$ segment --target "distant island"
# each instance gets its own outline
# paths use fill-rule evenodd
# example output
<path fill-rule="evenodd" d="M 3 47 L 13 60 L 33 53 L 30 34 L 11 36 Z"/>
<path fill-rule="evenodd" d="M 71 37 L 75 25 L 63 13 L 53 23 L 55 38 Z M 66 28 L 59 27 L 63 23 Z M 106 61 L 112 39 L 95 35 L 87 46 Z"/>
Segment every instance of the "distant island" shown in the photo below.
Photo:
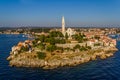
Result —
<path fill-rule="evenodd" d="M 51 29 L 47 32 L 41 31 L 43 32 L 37 33 L 33 32 L 30 34 L 34 36 L 34 39 L 32 40 L 27 40 L 23 42 L 20 42 L 16 45 L 12 47 L 12 51 L 10 52 L 10 56 L 6 59 L 10 61 L 9 62 L 10 66 L 23 67 L 40 67 L 44 69 L 51 69 L 63 66 L 74 66 L 83 63 L 88 62 L 92 60 L 95 60 L 99 58 L 101 59 L 105 59 L 111 56 L 117 51 L 116 44 L 116 40 L 109 37 L 108 34 L 109 32 L 114 33 L 116 33 L 114 28 L 111 29 L 111 32 L 108 28 L 104 29 L 97 28 L 83 29 L 82 28 L 75 30 L 77 29 L 71 28 L 65 28 L 65 20 L 63 16 L 62 18 L 62 29 Z"/>

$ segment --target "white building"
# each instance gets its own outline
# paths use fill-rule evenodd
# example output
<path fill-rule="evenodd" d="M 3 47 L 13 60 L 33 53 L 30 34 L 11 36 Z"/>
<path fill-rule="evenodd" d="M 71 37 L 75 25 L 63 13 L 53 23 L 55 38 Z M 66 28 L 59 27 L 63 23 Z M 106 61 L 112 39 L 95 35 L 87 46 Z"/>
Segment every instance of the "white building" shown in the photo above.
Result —
<path fill-rule="evenodd" d="M 73 35 L 77 32 L 73 30 L 74 29 L 68 28 L 69 29 L 65 30 L 65 20 L 63 15 L 62 20 L 62 32 L 65 37 L 66 32 L 67 33 L 69 38 L 67 39 L 71 39 L 72 38 L 72 34 Z"/>
<path fill-rule="evenodd" d="M 72 29 L 70 28 L 68 28 L 66 32 L 68 35 L 69 39 L 73 38 L 72 37 L 72 34 L 73 36 L 76 32 Z"/>

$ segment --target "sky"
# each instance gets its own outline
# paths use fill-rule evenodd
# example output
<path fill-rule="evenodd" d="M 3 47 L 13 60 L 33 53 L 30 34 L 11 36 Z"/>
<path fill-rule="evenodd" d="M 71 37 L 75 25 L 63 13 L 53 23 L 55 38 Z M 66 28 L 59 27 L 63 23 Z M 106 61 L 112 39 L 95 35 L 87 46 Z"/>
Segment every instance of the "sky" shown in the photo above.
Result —
<path fill-rule="evenodd" d="M 98 26 L 110 25 L 115 26 L 119 24 L 120 20 L 120 0 L 0 0 L 0 27 L 14 27 L 29 26 L 52 27 L 56 26 L 57 27 L 61 26 L 61 19 L 63 15 L 65 17 L 66 25 L 66 26 L 70 27 L 93 26 Z"/>

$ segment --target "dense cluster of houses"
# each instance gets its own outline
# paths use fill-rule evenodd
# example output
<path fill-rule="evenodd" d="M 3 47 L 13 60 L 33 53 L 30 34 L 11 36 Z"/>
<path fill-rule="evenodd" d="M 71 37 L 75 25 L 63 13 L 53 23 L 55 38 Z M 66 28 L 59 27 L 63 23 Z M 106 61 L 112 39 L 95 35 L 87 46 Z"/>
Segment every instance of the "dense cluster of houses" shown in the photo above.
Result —
<path fill-rule="evenodd" d="M 116 45 L 116 39 L 113 39 L 106 35 L 106 30 L 104 29 L 105 30 L 95 29 L 86 29 L 85 31 L 85 29 L 80 32 L 75 31 L 75 29 L 68 28 L 67 33 L 68 31 L 69 36 L 70 35 L 68 39 L 70 40 L 70 43 L 62 44 L 57 44 L 55 45 L 59 47 L 68 48 L 66 47 L 72 48 L 78 44 L 81 46 L 86 46 L 86 45 L 91 47 L 93 49 L 100 47 L 103 47 L 101 48 L 106 47 L 115 47 Z M 12 53 L 14 54 L 18 54 L 19 50 L 20 52 L 22 48 L 28 48 L 29 52 L 33 51 L 32 50 L 32 46 L 31 48 L 32 44 L 32 41 L 28 40 L 24 41 L 26 42 L 19 42 L 17 46 L 12 47 Z M 88 40 L 86 41 L 84 41 L 83 43 L 79 43 L 77 42 L 79 41 L 73 40 L 71 36 L 75 34 L 79 34 L 80 33 L 84 34 L 86 39 Z M 38 35 L 49 35 L 49 33 L 42 33 L 44 32 L 37 34 Z M 112 30 L 111 31 L 112 33 Z M 114 33 L 114 30 L 113 31 Z"/>
<path fill-rule="evenodd" d="M 32 50 L 32 46 L 31 48 L 32 44 L 32 41 L 31 40 L 27 40 L 23 42 L 20 42 L 15 46 L 12 47 L 12 54 L 17 54 L 23 49 L 21 48 L 25 48 L 29 50 L 30 53 Z"/>
<path fill-rule="evenodd" d="M 84 33 L 89 42 L 90 45 L 93 45 L 98 43 L 102 46 L 106 46 L 115 47 L 116 45 L 116 39 L 113 39 L 106 35 L 105 36 L 105 31 L 103 30 L 93 30 L 95 31 L 86 32 Z M 98 39 L 95 38 L 97 35 Z"/>
<path fill-rule="evenodd" d="M 92 49 L 100 47 L 115 47 L 116 45 L 116 39 L 113 39 L 108 36 L 104 33 L 106 33 L 106 30 L 94 29 L 90 29 L 86 30 L 88 29 L 84 30 L 86 29 L 82 30 L 81 33 L 85 35 L 85 37 L 87 40 L 88 41 L 84 41 L 83 43 L 78 43 L 78 41 L 73 40 L 70 38 L 69 38 L 71 41 L 71 43 L 63 44 L 57 44 L 58 47 L 62 47 L 67 48 L 67 47 L 72 48 L 76 45 L 79 44 L 81 46 L 86 46 L 86 45 L 91 47 Z M 78 34 L 81 32 L 77 32 L 74 34 Z M 114 29 L 112 33 L 112 31 L 111 29 L 112 34 L 114 31 L 115 33 Z"/>

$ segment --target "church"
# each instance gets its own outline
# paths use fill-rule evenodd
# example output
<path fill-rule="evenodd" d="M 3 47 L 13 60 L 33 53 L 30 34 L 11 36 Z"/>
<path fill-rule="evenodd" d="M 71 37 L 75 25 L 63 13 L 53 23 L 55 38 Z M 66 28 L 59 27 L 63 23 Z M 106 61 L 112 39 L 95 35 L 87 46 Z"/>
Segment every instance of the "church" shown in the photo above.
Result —
<path fill-rule="evenodd" d="M 65 20 L 63 15 L 62 20 L 62 34 L 65 36 L 67 32 L 68 38 L 68 39 L 72 39 L 72 35 L 76 34 L 76 30 L 75 32 L 74 29 L 68 28 L 66 31 L 65 26 Z"/>

